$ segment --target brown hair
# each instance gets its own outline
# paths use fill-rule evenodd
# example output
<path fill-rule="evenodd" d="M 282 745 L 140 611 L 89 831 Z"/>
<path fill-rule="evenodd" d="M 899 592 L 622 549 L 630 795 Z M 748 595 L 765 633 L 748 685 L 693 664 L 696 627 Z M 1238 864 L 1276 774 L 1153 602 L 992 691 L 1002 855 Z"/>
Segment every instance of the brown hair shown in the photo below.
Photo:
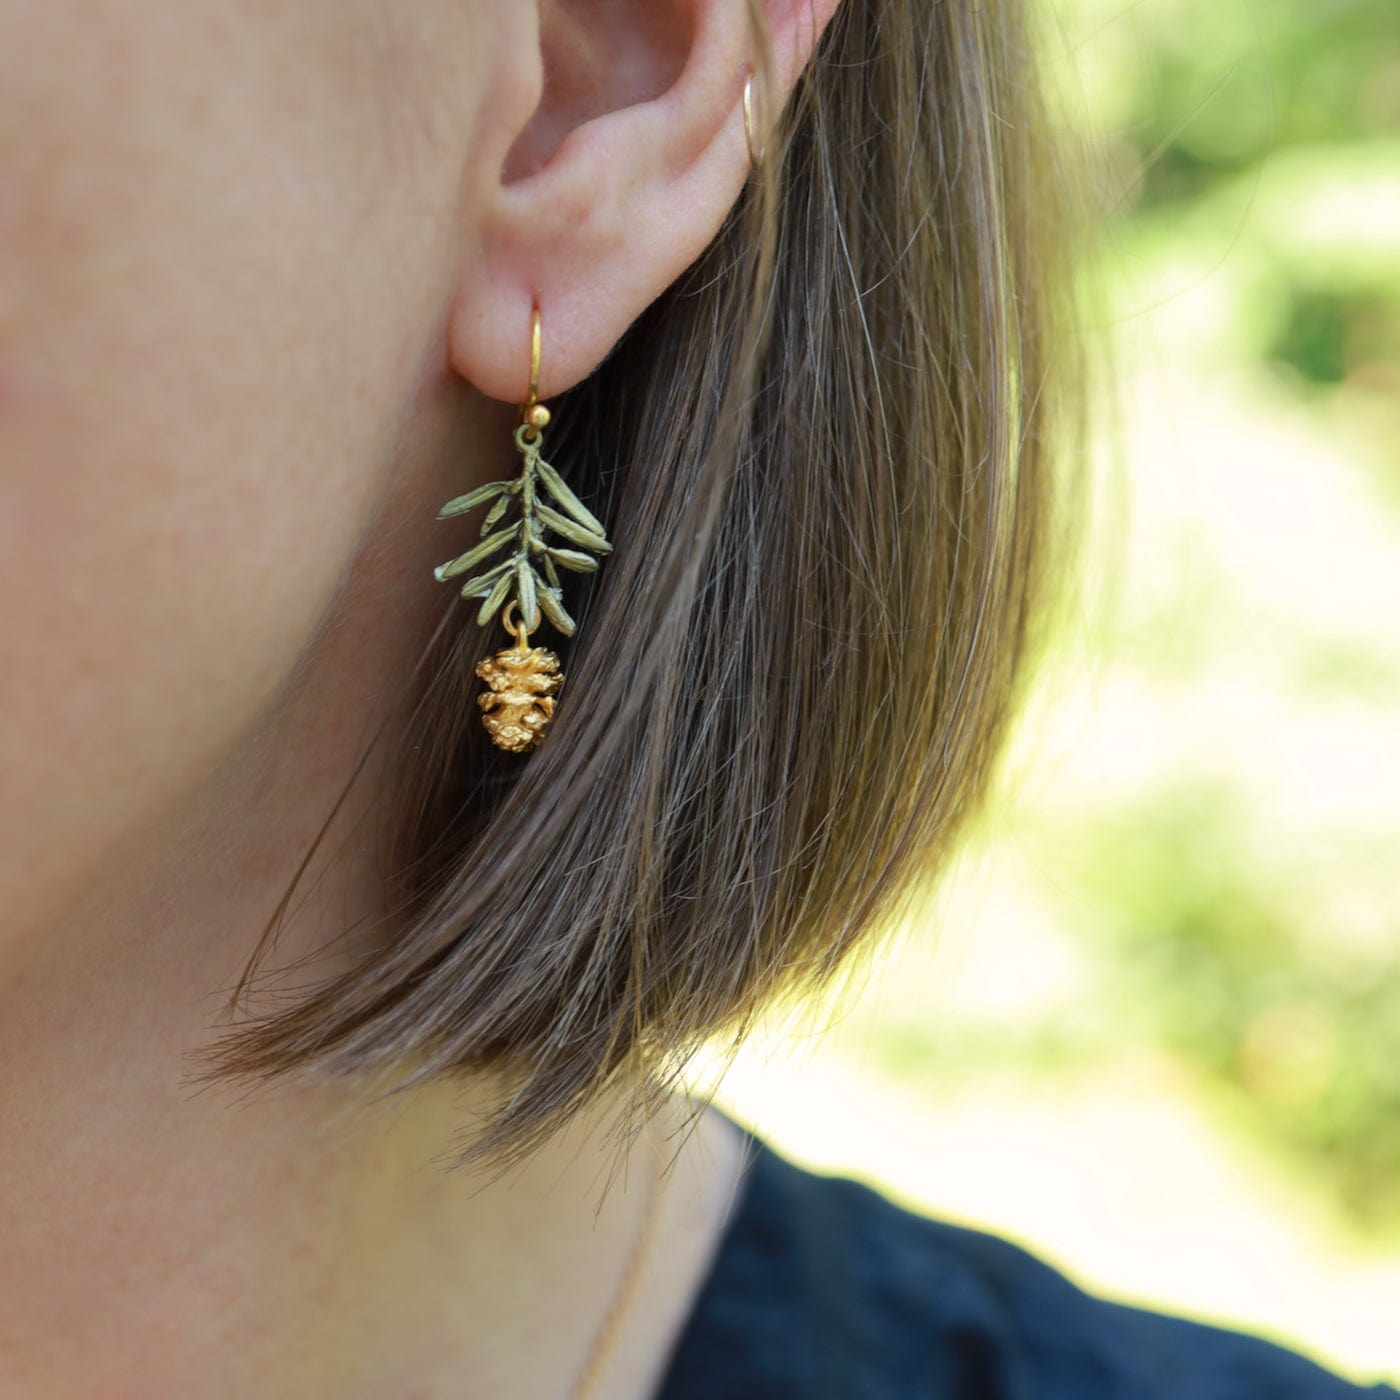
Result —
<path fill-rule="evenodd" d="M 843 0 L 747 192 L 704 257 L 636 322 L 604 366 L 554 405 L 550 459 L 607 524 L 617 546 L 576 611 L 580 630 L 560 651 L 569 680 L 549 736 L 527 760 L 492 749 L 478 723 L 471 667 L 494 644 L 455 595 L 391 772 L 394 925 L 351 970 L 216 1042 L 205 1078 L 269 1079 L 311 1064 L 336 1073 L 413 1066 L 394 1086 L 485 1067 L 509 1067 L 500 1100 L 459 1161 L 515 1160 L 612 1082 L 630 1083 L 641 1101 L 716 1032 L 736 1038 L 779 992 L 821 984 L 943 867 L 985 793 L 1044 623 L 1073 505 L 1074 431 L 1083 385 L 1070 296 L 1075 181 L 1045 107 L 1028 16 L 1020 0 Z M 269 926 L 233 999 L 246 988 L 268 945 Z"/>

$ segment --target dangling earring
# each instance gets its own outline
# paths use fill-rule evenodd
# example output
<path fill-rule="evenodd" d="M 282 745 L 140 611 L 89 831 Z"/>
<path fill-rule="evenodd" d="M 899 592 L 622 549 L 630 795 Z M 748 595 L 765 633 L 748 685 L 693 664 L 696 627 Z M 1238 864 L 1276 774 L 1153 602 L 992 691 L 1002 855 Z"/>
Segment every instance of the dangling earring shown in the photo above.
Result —
<path fill-rule="evenodd" d="M 526 752 L 538 745 L 553 714 L 563 678 L 555 652 L 528 644 L 528 635 L 539 627 L 543 615 L 562 635 L 573 636 L 577 626 L 564 608 L 558 568 L 593 573 L 599 566 L 593 555 L 612 551 L 601 522 L 588 510 L 541 454 L 542 434 L 552 415 L 537 399 L 541 350 L 541 318 L 537 304 L 532 307 L 529 390 L 513 440 L 522 460 L 518 478 L 491 482 L 446 503 L 437 513 L 439 520 L 461 515 L 488 501 L 493 502 L 480 527 L 481 543 L 433 571 L 439 581 L 453 579 L 510 546 L 510 556 L 468 580 L 460 590 L 463 597 L 482 597 L 476 621 L 484 627 L 499 608 L 501 625 L 515 637 L 515 644 L 478 663 L 476 673 L 489 688 L 477 697 L 485 726 L 496 746 L 512 752 Z M 518 518 L 512 524 L 501 524 L 512 505 L 518 506 Z M 551 532 L 568 544 L 549 540 Z M 511 623 L 512 610 L 518 611 L 518 622 Z M 541 489 L 554 505 L 540 499 Z"/>

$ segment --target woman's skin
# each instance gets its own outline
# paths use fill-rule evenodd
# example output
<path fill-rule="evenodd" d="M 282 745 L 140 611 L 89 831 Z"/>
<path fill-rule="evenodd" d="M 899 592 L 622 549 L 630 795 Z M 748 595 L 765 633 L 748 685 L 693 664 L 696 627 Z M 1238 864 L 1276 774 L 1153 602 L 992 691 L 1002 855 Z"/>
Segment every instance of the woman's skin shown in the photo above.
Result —
<path fill-rule="evenodd" d="M 19 1400 L 566 1396 L 616 1289 L 667 1134 L 643 1136 L 594 1217 L 609 1155 L 597 1120 L 576 1124 L 521 1171 L 496 1181 L 440 1171 L 473 1093 L 434 1085 L 386 1112 L 358 1113 L 343 1087 L 190 1093 L 187 1054 L 212 1040 L 226 993 L 369 736 L 396 706 L 445 595 L 430 571 L 466 538 L 433 516 L 442 501 L 500 473 L 527 374 L 530 302 L 544 308 L 543 397 L 576 384 L 716 233 L 749 174 L 740 96 L 751 44 L 742 0 L 94 0 L 0 0 L 0 1096 L 0 1395 Z M 713 1114 L 683 1148 L 662 1196 L 654 1251 L 602 1393 L 620 1400 L 647 1395 L 695 1293 L 736 1181 L 737 1143 Z M 283 991 L 333 973 L 347 952 L 335 935 L 381 910 L 369 822 L 379 775 L 371 765 L 312 869 L 275 961 L 327 949 Z M 837 0 L 773 0 L 767 7 L 777 88 L 789 87 Z"/>

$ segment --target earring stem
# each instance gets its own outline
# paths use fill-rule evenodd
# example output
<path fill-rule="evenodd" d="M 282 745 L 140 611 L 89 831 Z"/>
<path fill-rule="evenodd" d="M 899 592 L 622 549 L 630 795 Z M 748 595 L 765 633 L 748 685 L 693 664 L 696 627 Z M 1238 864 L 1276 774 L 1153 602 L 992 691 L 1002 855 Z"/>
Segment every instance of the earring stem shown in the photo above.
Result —
<path fill-rule="evenodd" d="M 531 320 L 531 341 L 528 395 L 522 407 L 522 422 L 526 428 L 526 440 L 532 442 L 537 439 L 542 429 L 548 425 L 551 416 L 548 409 L 538 402 L 538 394 L 542 344 L 541 316 L 538 303 L 532 303 Z"/>

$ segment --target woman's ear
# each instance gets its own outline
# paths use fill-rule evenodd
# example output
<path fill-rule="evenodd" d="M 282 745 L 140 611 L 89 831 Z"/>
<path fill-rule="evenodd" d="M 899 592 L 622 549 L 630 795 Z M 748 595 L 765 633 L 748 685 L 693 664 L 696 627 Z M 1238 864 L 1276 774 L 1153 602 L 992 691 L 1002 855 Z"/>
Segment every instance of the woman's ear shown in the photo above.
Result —
<path fill-rule="evenodd" d="M 496 71 L 467 181 L 473 222 L 448 331 L 452 369 L 488 396 L 516 402 L 526 398 L 532 302 L 540 305 L 544 340 L 539 396 L 552 397 L 579 382 L 597 366 L 640 313 L 696 259 L 713 239 L 744 187 L 751 166 L 743 113 L 744 81 L 754 69 L 754 117 L 779 110 L 839 0 L 631 0 L 541 0 L 528 26 L 513 21 L 502 41 L 519 46 Z M 759 60 L 754 8 L 767 28 L 769 66 Z"/>

